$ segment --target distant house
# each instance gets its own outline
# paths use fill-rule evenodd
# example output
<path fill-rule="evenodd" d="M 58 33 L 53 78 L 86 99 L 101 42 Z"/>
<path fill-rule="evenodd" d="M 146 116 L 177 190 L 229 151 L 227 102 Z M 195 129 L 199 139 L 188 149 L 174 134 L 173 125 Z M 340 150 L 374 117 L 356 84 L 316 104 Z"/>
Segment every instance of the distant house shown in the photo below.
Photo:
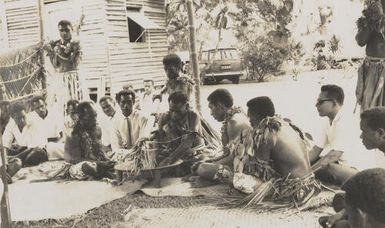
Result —
<path fill-rule="evenodd" d="M 162 63 L 162 57 L 167 54 L 168 49 L 167 42 L 164 0 L 44 0 L 42 11 L 44 37 L 49 40 L 59 38 L 57 27 L 57 22 L 62 19 L 70 20 L 76 27 L 82 15 L 84 15 L 84 19 L 80 25 L 77 38 L 81 43 L 83 55 L 81 64 L 79 68 L 80 76 L 84 78 L 85 84 L 93 98 L 110 92 L 115 93 L 127 84 L 132 84 L 135 89 L 141 89 L 143 79 L 153 79 L 156 85 L 162 84 L 165 79 Z M 0 0 L 0 49 L 12 49 L 35 44 L 40 41 L 39 13 L 38 0 Z M 49 60 L 46 66 L 49 70 Z"/>

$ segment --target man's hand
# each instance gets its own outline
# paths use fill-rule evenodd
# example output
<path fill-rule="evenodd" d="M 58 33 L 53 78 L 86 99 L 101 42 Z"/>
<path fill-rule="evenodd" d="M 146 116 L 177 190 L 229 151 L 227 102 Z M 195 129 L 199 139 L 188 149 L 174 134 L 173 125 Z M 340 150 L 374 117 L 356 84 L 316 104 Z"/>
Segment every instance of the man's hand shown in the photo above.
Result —
<path fill-rule="evenodd" d="M 12 183 L 12 179 L 11 177 L 7 172 L 3 173 L 3 168 L 4 167 L 0 166 L 0 172 L 1 180 L 8 183 L 8 184 Z"/>
<path fill-rule="evenodd" d="M 144 142 L 149 140 L 149 138 L 147 137 L 141 137 L 140 140 L 139 138 L 137 143 L 140 144 Z"/>
<path fill-rule="evenodd" d="M 368 27 L 368 19 L 365 17 L 360 17 L 357 21 L 356 23 L 358 28 L 364 28 Z"/>
<path fill-rule="evenodd" d="M 330 163 L 334 163 L 338 161 L 343 153 L 342 151 L 331 150 L 328 154 L 320 158 L 320 160 L 316 162 L 317 163 L 312 166 L 313 171 L 324 168 L 330 164 Z"/>

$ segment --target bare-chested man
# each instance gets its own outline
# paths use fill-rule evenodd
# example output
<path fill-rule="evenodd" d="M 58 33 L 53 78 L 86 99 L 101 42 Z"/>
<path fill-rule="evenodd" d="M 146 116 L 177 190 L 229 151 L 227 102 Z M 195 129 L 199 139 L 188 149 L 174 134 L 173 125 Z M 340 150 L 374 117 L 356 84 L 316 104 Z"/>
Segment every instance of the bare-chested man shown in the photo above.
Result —
<path fill-rule="evenodd" d="M 372 0 L 370 1 L 366 1 L 366 8 L 363 12 L 363 16 L 359 18 L 357 22 L 358 32 L 355 39 L 360 47 L 366 46 L 366 57 L 364 62 L 358 72 L 358 78 L 356 91 L 357 103 L 361 105 L 361 112 L 371 107 L 378 106 L 385 106 L 384 91 L 384 81 L 379 79 L 384 78 L 385 70 L 385 17 L 384 12 L 385 0 Z"/>
<path fill-rule="evenodd" d="M 248 114 L 250 122 L 254 129 L 252 136 L 254 141 L 254 154 L 248 154 L 249 158 L 246 162 L 243 172 L 253 176 L 264 182 L 269 181 L 273 181 L 275 192 L 265 196 L 274 201 L 279 201 L 283 203 L 295 203 L 297 206 L 308 201 L 312 196 L 320 190 L 320 185 L 315 180 L 310 164 L 308 154 L 309 146 L 304 134 L 300 129 L 288 121 L 276 115 L 274 106 L 269 97 L 255 97 L 247 102 Z M 242 183 L 238 184 L 234 183 L 234 187 L 243 190 Z M 257 184 L 254 189 L 257 190 L 258 186 Z"/>
<path fill-rule="evenodd" d="M 211 115 L 218 121 L 223 122 L 221 132 L 222 137 L 223 153 L 222 155 L 212 160 L 212 163 L 205 163 L 198 165 L 197 174 L 202 177 L 219 181 L 231 184 L 232 182 L 232 175 L 233 169 L 238 169 L 242 167 L 234 167 L 234 159 L 239 150 L 239 145 L 243 143 L 243 134 L 251 131 L 251 127 L 248 121 L 246 114 L 238 107 L 233 107 L 233 98 L 229 91 L 225 89 L 217 89 L 209 95 L 207 99 L 209 102 L 209 107 L 211 111 Z M 243 154 L 245 150 L 253 148 L 251 142 L 248 148 L 246 145 L 246 148 L 239 152 Z"/>
<path fill-rule="evenodd" d="M 248 114 L 251 124 L 255 130 L 253 135 L 255 148 L 255 158 L 263 163 L 270 163 L 272 167 L 280 176 L 285 177 L 290 174 L 290 178 L 300 178 L 309 174 L 312 173 L 307 151 L 308 149 L 304 134 L 296 127 L 289 122 L 275 115 L 275 110 L 272 101 L 267 97 L 257 97 L 247 102 L 248 110 Z"/>

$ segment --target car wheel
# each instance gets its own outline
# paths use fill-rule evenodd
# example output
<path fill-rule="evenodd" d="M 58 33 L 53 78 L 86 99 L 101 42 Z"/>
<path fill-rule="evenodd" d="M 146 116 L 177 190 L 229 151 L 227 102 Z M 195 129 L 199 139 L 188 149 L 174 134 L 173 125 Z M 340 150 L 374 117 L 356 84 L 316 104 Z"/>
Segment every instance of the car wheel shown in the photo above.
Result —
<path fill-rule="evenodd" d="M 239 84 L 239 76 L 235 77 L 234 76 L 231 80 L 233 84 Z"/>

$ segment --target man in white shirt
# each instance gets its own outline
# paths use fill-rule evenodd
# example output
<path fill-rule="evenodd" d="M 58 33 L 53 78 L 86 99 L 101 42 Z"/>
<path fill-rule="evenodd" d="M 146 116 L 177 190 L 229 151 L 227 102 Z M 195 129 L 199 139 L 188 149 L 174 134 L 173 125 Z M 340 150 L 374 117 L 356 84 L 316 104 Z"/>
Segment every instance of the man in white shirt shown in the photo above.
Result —
<path fill-rule="evenodd" d="M 111 146 L 111 138 L 113 122 L 112 120 L 116 113 L 116 104 L 113 98 L 109 96 L 104 96 L 99 100 L 99 104 L 102 110 L 105 115 L 98 115 L 98 121 L 102 131 L 102 144 L 105 146 Z"/>
<path fill-rule="evenodd" d="M 160 110 L 156 110 L 159 108 L 160 99 L 153 99 L 154 95 L 154 81 L 152 80 L 144 80 L 143 84 L 144 86 L 144 93 L 140 94 L 140 109 L 142 114 L 148 118 L 152 116 L 153 114 L 158 112 Z"/>
<path fill-rule="evenodd" d="M 23 166 L 33 166 L 48 160 L 47 153 L 44 148 L 44 142 L 40 136 L 36 134 L 34 127 L 28 120 L 27 114 L 24 106 L 20 104 L 13 104 L 11 107 L 11 117 L 12 117 L 6 127 L 3 136 L 3 144 L 6 149 L 8 155 L 18 157 L 16 158 L 20 159 Z"/>
<path fill-rule="evenodd" d="M 64 115 L 53 109 L 48 110 L 47 105 L 44 98 L 40 96 L 35 96 L 31 101 L 31 107 L 33 111 L 30 113 L 28 117 L 34 127 L 32 128 L 37 132 L 35 133 L 39 135 L 43 138 L 41 140 L 45 141 L 49 160 L 63 159 L 64 149 L 63 135 L 64 127 Z"/>
<path fill-rule="evenodd" d="M 314 167 L 318 168 L 317 176 L 321 179 L 327 180 L 341 185 L 345 180 L 354 175 L 358 171 L 355 166 L 355 158 L 360 154 L 355 154 L 354 139 L 358 140 L 358 133 L 355 138 L 353 133 L 357 132 L 353 122 L 353 116 L 346 113 L 343 113 L 342 108 L 344 100 L 344 93 L 341 87 L 334 85 L 325 85 L 321 87 L 321 92 L 316 103 L 316 107 L 321 117 L 327 117 L 323 131 L 310 152 L 309 153 L 309 158 L 312 163 L 317 162 Z"/>
<path fill-rule="evenodd" d="M 111 143 L 112 151 L 115 152 L 131 149 L 136 142 L 141 138 L 149 137 L 151 132 L 151 127 L 153 126 L 149 122 L 147 118 L 141 115 L 139 111 L 133 108 L 135 100 L 135 93 L 131 90 L 121 90 L 116 96 L 116 100 L 120 107 L 121 112 L 115 114 L 112 120 L 113 122 L 113 130 L 111 136 Z"/>

